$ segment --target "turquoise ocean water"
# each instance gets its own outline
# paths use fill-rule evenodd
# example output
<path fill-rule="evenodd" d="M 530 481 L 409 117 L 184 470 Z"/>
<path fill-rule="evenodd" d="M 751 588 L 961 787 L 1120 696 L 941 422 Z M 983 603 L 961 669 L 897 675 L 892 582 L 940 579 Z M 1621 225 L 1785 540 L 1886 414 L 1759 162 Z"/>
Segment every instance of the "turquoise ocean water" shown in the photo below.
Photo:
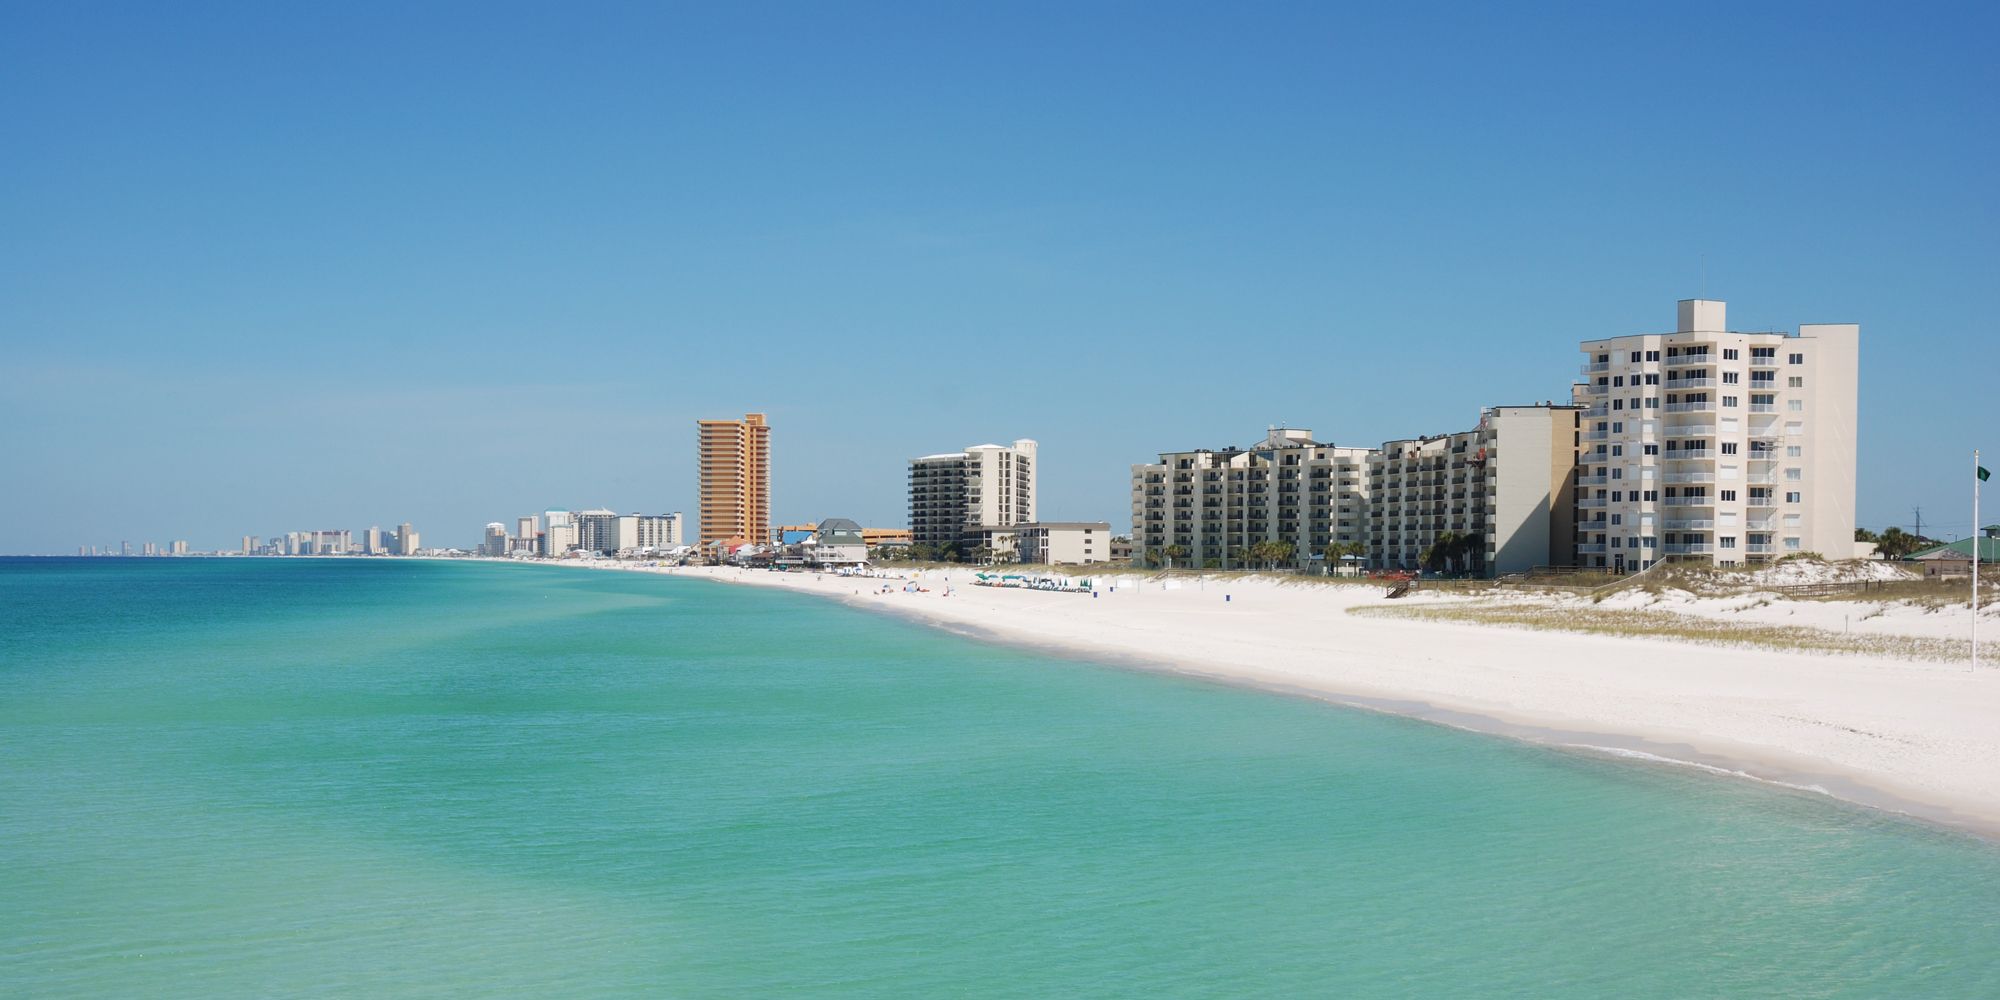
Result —
<path fill-rule="evenodd" d="M 633 574 L 431 562 L 0 559 L 0 997 L 534 996 L 827 997 L 1063 996 L 2000 997 L 2000 848 L 1800 793 L 1561 752 L 1280 696 L 1036 656 L 795 595 Z"/>

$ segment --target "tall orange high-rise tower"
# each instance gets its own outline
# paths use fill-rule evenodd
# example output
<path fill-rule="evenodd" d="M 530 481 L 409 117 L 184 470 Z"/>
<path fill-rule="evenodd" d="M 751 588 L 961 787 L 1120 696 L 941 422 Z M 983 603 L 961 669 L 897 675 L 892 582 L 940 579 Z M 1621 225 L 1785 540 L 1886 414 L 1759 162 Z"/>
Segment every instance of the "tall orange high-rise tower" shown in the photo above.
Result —
<path fill-rule="evenodd" d="M 739 539 L 763 544 L 770 540 L 770 428 L 763 413 L 750 413 L 740 420 L 698 420 L 699 488 L 698 543 L 705 545 L 718 540 Z"/>

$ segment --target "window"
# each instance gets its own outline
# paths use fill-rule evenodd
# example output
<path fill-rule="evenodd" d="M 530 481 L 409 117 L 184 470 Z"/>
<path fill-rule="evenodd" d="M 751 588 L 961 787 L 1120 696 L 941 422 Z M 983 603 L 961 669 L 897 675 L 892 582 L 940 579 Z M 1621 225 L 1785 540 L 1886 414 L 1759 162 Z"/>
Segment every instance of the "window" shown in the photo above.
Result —
<path fill-rule="evenodd" d="M 1622 479 L 1622 468 L 1614 468 L 1610 470 L 1610 479 Z"/>
<path fill-rule="evenodd" d="M 1610 515 L 1610 523 L 1614 525 L 1622 524 L 1622 514 L 1614 513 Z"/>
<path fill-rule="evenodd" d="M 1645 397 L 1645 404 L 1647 408 L 1658 408 L 1659 404 L 1659 401 L 1657 397 Z"/>
<path fill-rule="evenodd" d="M 1800 481 L 1802 478 L 1802 469 L 1794 467 L 1785 469 L 1785 477 L 1787 481 Z"/>
<path fill-rule="evenodd" d="M 1796 376 L 1788 377 L 1788 388 L 1798 389 L 1803 387 L 1803 378 Z"/>
<path fill-rule="evenodd" d="M 1631 351 L 1629 358 L 1630 363 L 1640 363 L 1642 359 L 1642 351 Z"/>
<path fill-rule="evenodd" d="M 1658 490 L 1648 490 L 1644 491 L 1643 498 L 1645 502 L 1656 502 L 1658 498 Z"/>
<path fill-rule="evenodd" d="M 1624 399 L 1614 399 L 1612 402 L 1612 410 L 1622 410 L 1624 407 Z"/>
<path fill-rule="evenodd" d="M 1623 433 L 1623 427 L 1622 422 L 1612 422 L 1610 425 L 1610 429 L 1612 433 Z"/>
<path fill-rule="evenodd" d="M 1723 442 L 1720 447 L 1723 455 L 1734 455 L 1738 453 L 1738 442 Z"/>
<path fill-rule="evenodd" d="M 1660 385 L 1660 375 L 1656 373 L 1650 373 L 1645 375 L 1645 385 Z"/>
<path fill-rule="evenodd" d="M 1609 546 L 1612 548 L 1620 548 L 1622 543 L 1622 536 L 1612 536 L 1609 541 Z"/>
<path fill-rule="evenodd" d="M 1802 353 L 1791 353 L 1788 358 L 1789 365 L 1802 365 L 1804 359 Z"/>
<path fill-rule="evenodd" d="M 1796 537 L 1786 537 L 1785 544 L 1786 549 L 1795 551 L 1802 549 L 1802 543 L 1800 538 Z"/>
<path fill-rule="evenodd" d="M 1622 456 L 1622 444 L 1615 444 L 1611 446 L 1610 454 L 1615 457 L 1619 457 Z"/>
<path fill-rule="evenodd" d="M 1786 457 L 1791 458 L 1797 458 L 1802 456 L 1802 447 L 1797 445 L 1788 445 L 1786 448 Z"/>
<path fill-rule="evenodd" d="M 1792 491 L 1785 494 L 1785 502 L 1789 504 L 1796 504 L 1801 502 L 1801 492 Z"/>
<path fill-rule="evenodd" d="M 1651 350 L 1646 352 L 1646 360 L 1650 362 L 1656 362 L 1660 360 L 1660 352 L 1657 350 Z"/>
<path fill-rule="evenodd" d="M 1655 548 L 1657 544 L 1657 539 L 1651 536 L 1643 536 L 1641 540 L 1645 548 Z"/>
<path fill-rule="evenodd" d="M 1721 397 L 1721 406 L 1729 408 L 1735 408 L 1738 404 L 1738 397 L 1726 395 Z"/>
<path fill-rule="evenodd" d="M 1796 399 L 1787 400 L 1787 406 L 1788 412 L 1803 412 L 1803 401 Z"/>
<path fill-rule="evenodd" d="M 1728 549 L 1732 549 L 1736 548 L 1737 537 L 1733 536 L 1723 536 L 1718 539 L 1720 548 Z"/>
<path fill-rule="evenodd" d="M 1737 491 L 1732 489 L 1720 490 L 1720 499 L 1724 501 L 1734 502 L 1737 498 Z"/>
<path fill-rule="evenodd" d="M 1723 356 L 1725 360 L 1739 360 L 1739 350 L 1734 348 L 1725 348 L 1723 351 Z"/>
<path fill-rule="evenodd" d="M 1657 455 L 1659 452 L 1659 446 L 1656 444 L 1644 444 L 1644 455 Z"/>
<path fill-rule="evenodd" d="M 1723 373 L 1722 380 L 1724 384 L 1740 384 L 1740 373 L 1732 371 Z"/>
<path fill-rule="evenodd" d="M 1612 385 L 1615 387 L 1624 387 L 1624 376 L 1617 376 L 1612 378 Z"/>
<path fill-rule="evenodd" d="M 1612 491 L 1610 495 L 1611 502 L 1623 502 L 1623 495 L 1622 491 Z"/>

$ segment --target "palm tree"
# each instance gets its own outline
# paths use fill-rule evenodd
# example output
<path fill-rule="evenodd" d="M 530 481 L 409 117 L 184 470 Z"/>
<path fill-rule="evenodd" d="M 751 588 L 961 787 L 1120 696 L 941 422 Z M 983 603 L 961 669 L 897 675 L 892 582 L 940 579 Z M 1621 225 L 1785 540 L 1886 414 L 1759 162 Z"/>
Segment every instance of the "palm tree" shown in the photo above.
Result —
<path fill-rule="evenodd" d="M 1167 546 L 1164 552 L 1167 558 L 1167 568 L 1171 569 L 1174 560 L 1186 557 L 1188 553 L 1187 547 L 1177 544 Z"/>

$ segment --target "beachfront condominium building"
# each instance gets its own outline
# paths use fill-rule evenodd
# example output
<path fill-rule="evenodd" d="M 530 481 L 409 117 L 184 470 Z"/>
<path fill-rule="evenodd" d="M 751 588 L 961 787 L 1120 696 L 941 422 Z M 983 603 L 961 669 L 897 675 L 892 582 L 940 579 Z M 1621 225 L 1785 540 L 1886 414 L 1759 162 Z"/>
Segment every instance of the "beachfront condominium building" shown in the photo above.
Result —
<path fill-rule="evenodd" d="M 681 512 L 665 514 L 620 514 L 607 509 L 579 511 L 568 515 L 565 534 L 573 527 L 575 549 L 612 556 L 647 551 L 664 551 L 684 544 Z M 566 549 L 552 553 L 560 556 Z"/>
<path fill-rule="evenodd" d="M 1260 543 L 1274 543 L 1273 549 L 1291 546 L 1281 562 L 1301 567 L 1315 565 L 1329 545 L 1366 543 L 1368 539 L 1369 463 L 1374 449 L 1336 446 L 1315 441 L 1307 429 L 1271 428 L 1263 441 L 1250 447 L 1162 453 L 1159 462 L 1131 466 L 1133 541 L 1141 558 L 1216 569 L 1261 565 L 1271 561 L 1254 549 Z"/>
<path fill-rule="evenodd" d="M 1573 495 L 1580 408 L 1574 405 L 1544 405 L 1487 407 L 1475 428 L 1457 433 L 1387 442 L 1369 459 L 1370 506 L 1369 564 L 1383 569 L 1441 568 L 1487 577 L 1526 572 L 1540 566 L 1571 565 Z"/>
<path fill-rule="evenodd" d="M 505 524 L 498 522 L 491 522 L 485 526 L 483 538 L 479 551 L 482 556 L 498 558 L 508 555 L 510 541 Z"/>
<path fill-rule="evenodd" d="M 680 546 L 684 543 L 683 516 L 680 511 L 664 514 L 632 514 L 634 547 L 645 550 L 662 551 Z"/>
<path fill-rule="evenodd" d="M 414 556 L 420 552 L 420 536 L 411 523 L 404 522 L 395 531 L 395 553 L 402 556 Z"/>
<path fill-rule="evenodd" d="M 1721 301 L 1681 300 L 1675 332 L 1584 341 L 1581 398 L 1589 402 L 1583 417 L 1576 542 L 1580 561 L 1589 566 L 1637 569 L 1663 558 L 1683 558 L 1731 566 L 1807 552 L 1836 556 L 1850 551 L 1854 531 L 1859 327 L 1851 324 L 1801 325 L 1796 333 L 1729 331 Z"/>
<path fill-rule="evenodd" d="M 701 544 L 734 539 L 763 543 L 770 539 L 770 428 L 763 413 L 750 413 L 740 420 L 698 420 L 698 539 Z"/>
<path fill-rule="evenodd" d="M 989 444 L 971 446 L 959 452 L 937 454 L 910 459 L 908 476 L 910 527 L 912 543 L 934 547 L 953 546 L 969 552 L 983 529 L 1009 528 L 1036 519 L 1036 475 L 1037 441 L 1021 438 L 1008 446 Z"/>

